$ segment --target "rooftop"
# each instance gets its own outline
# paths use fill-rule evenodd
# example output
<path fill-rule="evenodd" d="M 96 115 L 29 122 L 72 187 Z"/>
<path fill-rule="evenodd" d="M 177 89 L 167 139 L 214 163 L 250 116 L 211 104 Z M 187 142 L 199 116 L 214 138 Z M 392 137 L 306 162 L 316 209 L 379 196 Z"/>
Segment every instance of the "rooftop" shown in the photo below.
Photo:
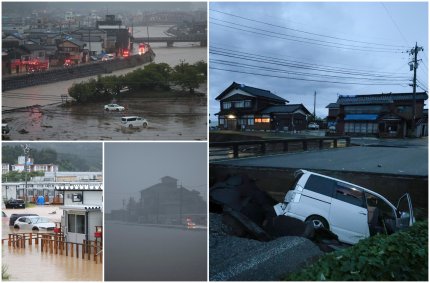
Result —
<path fill-rule="evenodd" d="M 261 97 L 286 103 L 288 103 L 288 101 L 281 97 L 277 95 L 272 93 L 271 91 L 253 87 L 244 85 L 245 84 L 239 84 L 235 82 L 234 82 L 226 89 L 217 97 L 216 96 L 216 100 L 220 100 L 224 96 L 231 91 L 235 89 L 238 89 L 257 97 Z"/>

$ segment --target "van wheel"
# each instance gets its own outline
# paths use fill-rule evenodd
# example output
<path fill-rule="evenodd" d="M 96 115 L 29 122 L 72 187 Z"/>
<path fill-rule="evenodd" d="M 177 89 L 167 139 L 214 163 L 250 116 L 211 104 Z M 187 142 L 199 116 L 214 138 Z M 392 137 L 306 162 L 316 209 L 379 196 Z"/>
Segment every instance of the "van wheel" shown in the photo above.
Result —
<path fill-rule="evenodd" d="M 119 112 L 121 110 L 117 108 L 116 111 Z"/>
<path fill-rule="evenodd" d="M 146 128 L 148 125 L 145 121 L 143 124 L 143 128 Z"/>
<path fill-rule="evenodd" d="M 39 231 L 39 228 L 38 227 L 34 227 L 33 226 L 32 231 Z"/>
<path fill-rule="evenodd" d="M 20 227 L 18 225 L 14 225 L 14 229 L 19 229 Z"/>
<path fill-rule="evenodd" d="M 313 216 L 308 217 L 305 222 L 312 222 L 313 225 L 315 229 L 323 228 L 328 229 L 329 229 L 329 225 L 327 221 L 327 220 L 320 216 L 315 215 L 311 215 Z"/>
<path fill-rule="evenodd" d="M 131 124 L 130 123 L 129 128 L 133 128 L 133 125 Z"/>

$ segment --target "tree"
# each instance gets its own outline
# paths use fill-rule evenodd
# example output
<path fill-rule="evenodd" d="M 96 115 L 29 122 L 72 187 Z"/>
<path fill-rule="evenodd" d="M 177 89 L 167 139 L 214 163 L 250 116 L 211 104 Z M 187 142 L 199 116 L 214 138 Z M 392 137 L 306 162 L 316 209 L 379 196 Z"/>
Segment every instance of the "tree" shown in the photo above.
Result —
<path fill-rule="evenodd" d="M 206 80 L 205 74 L 204 76 L 195 65 L 191 65 L 187 63 L 182 62 L 182 63 L 174 67 L 174 71 L 172 75 L 175 84 L 181 86 L 183 90 L 188 89 L 190 93 L 194 93 L 194 89 L 198 87 L 202 83 Z"/>

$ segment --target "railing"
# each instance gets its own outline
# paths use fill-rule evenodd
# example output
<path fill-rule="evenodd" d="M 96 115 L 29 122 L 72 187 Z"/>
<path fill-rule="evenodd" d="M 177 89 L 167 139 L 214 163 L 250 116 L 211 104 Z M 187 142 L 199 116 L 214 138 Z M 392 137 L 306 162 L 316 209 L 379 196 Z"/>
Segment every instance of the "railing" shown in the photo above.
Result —
<path fill-rule="evenodd" d="M 30 246 L 34 245 L 39 246 L 42 253 L 46 253 L 73 257 L 91 260 L 91 255 L 96 264 L 103 261 L 102 248 L 102 241 L 89 241 L 83 240 L 83 243 L 66 242 L 63 234 L 61 233 L 54 234 L 42 233 L 15 233 L 8 235 L 8 239 L 2 239 L 2 246 L 6 240 L 9 246 L 15 249 L 20 248 L 25 248 L 26 245 Z"/>
<path fill-rule="evenodd" d="M 288 139 L 268 139 L 262 140 L 240 141 L 218 142 L 210 142 L 209 145 L 210 148 L 209 153 L 210 159 L 231 158 L 235 158 L 259 155 L 263 155 L 269 152 L 273 153 L 277 152 L 281 152 L 285 153 L 290 152 L 307 151 L 312 148 L 321 150 L 325 148 L 329 148 L 346 147 L 350 146 L 350 137 L 346 136 L 340 137 L 322 137 L 310 138 Z"/>

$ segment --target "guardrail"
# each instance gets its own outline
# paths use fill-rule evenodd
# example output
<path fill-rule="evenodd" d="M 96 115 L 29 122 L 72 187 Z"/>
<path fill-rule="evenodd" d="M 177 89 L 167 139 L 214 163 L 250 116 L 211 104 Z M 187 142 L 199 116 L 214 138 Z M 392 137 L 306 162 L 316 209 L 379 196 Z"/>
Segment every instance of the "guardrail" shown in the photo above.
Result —
<path fill-rule="evenodd" d="M 218 142 L 209 142 L 209 156 L 213 159 L 217 157 L 232 158 L 236 158 L 261 154 L 262 156 L 268 152 L 288 152 L 307 151 L 311 148 L 315 148 L 320 150 L 326 148 L 336 148 L 341 146 L 346 147 L 350 146 L 352 140 L 347 136 L 342 136 L 340 137 L 324 137 L 308 138 L 286 139 L 270 139 L 258 140 L 240 141 Z M 338 141 L 343 141 L 343 144 L 342 144 Z"/>

